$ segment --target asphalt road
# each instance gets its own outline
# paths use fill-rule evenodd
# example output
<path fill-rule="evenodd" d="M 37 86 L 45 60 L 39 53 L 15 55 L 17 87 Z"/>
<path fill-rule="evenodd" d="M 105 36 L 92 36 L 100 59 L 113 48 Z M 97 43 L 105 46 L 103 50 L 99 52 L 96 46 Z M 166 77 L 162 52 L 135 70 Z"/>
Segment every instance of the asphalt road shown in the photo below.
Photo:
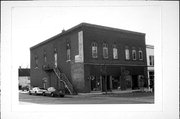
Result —
<path fill-rule="evenodd" d="M 139 95 L 101 95 L 87 95 L 89 94 L 83 95 L 67 95 L 64 97 L 63 98 L 59 97 L 54 97 L 42 96 L 30 95 L 27 93 L 19 93 L 19 100 L 20 104 L 149 104 L 147 103 L 152 104 L 154 103 L 154 96 L 152 95 L 143 95 L 145 94 Z"/>

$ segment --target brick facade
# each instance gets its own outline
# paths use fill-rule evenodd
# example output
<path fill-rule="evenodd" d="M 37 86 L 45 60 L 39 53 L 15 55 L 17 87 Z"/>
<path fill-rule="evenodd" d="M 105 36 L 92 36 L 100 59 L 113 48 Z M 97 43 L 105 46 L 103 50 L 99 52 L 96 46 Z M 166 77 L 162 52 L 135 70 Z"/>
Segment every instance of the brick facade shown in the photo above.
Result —
<path fill-rule="evenodd" d="M 146 55 L 145 34 L 141 33 L 123 30 L 101 26 L 86 23 L 82 23 L 51 38 L 35 46 L 31 47 L 31 85 L 43 87 L 44 85 L 43 79 L 47 79 L 46 86 L 47 87 L 51 86 L 58 87 L 57 82 L 57 78 L 55 74 L 51 69 L 54 65 L 55 59 L 53 54 L 57 53 L 57 66 L 68 78 L 78 92 L 90 92 L 96 90 L 104 91 L 104 89 L 112 90 L 113 89 L 118 89 L 125 90 L 129 88 L 134 89 L 139 87 L 138 77 L 141 75 L 143 76 L 145 87 L 147 83 L 147 66 Z M 79 43 L 79 32 L 82 32 L 83 44 L 82 42 L 83 53 L 81 59 L 83 56 L 83 61 L 77 62 L 76 61 L 75 57 L 79 56 L 79 48 L 81 47 Z M 92 58 L 92 44 L 93 42 L 97 43 L 97 58 Z M 108 53 L 108 58 L 106 59 L 103 58 L 103 43 L 107 43 Z M 118 59 L 113 59 L 113 45 L 116 44 L 118 56 Z M 70 61 L 67 61 L 67 44 L 70 44 Z M 127 47 L 129 49 L 130 59 L 128 60 L 125 59 L 125 50 Z M 132 60 L 132 50 L 136 50 L 136 60 Z M 143 60 L 139 60 L 139 52 L 141 49 Z M 43 65 L 50 67 L 50 70 L 43 70 Z M 129 85 L 126 80 L 128 80 L 132 83 L 130 87 L 126 85 Z M 46 57 L 46 63 L 45 60 L 45 55 Z M 38 67 L 35 66 L 38 65 Z"/>

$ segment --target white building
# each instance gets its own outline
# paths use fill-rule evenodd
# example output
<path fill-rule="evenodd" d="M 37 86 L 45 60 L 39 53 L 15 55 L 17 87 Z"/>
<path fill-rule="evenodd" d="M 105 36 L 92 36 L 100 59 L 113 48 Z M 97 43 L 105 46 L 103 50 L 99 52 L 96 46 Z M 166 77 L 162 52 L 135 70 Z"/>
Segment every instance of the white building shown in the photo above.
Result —
<path fill-rule="evenodd" d="M 146 45 L 147 58 L 147 62 L 148 74 L 148 85 L 150 91 L 150 85 L 153 86 L 154 86 L 154 46 L 150 45 Z"/>
<path fill-rule="evenodd" d="M 30 69 L 28 68 L 21 68 L 21 67 L 17 70 L 19 70 L 19 78 L 18 76 L 19 83 L 19 87 L 20 89 L 26 87 L 30 87 Z"/>

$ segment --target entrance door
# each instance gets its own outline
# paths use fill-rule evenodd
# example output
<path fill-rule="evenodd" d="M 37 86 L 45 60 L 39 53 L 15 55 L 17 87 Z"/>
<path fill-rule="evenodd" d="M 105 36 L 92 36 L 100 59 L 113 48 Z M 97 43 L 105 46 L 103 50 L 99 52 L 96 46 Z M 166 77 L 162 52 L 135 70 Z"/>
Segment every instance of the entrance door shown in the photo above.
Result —
<path fill-rule="evenodd" d="M 132 75 L 132 89 L 134 89 L 134 90 L 139 88 L 138 85 L 138 75 Z"/>
<path fill-rule="evenodd" d="M 100 79 L 99 78 L 95 76 L 91 76 L 91 91 L 100 91 L 101 87 L 100 86 Z"/>
<path fill-rule="evenodd" d="M 102 76 L 102 92 L 109 91 L 111 90 L 110 83 L 111 83 L 110 80 L 110 76 Z"/>

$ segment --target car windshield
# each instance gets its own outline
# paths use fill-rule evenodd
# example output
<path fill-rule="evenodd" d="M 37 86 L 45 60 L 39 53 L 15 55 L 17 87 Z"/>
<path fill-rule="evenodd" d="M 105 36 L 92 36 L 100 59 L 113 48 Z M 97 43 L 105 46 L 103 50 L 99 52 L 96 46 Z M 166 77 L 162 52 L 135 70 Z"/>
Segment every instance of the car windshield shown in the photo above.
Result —
<path fill-rule="evenodd" d="M 53 91 L 56 89 L 53 87 L 49 87 L 48 90 Z"/>

